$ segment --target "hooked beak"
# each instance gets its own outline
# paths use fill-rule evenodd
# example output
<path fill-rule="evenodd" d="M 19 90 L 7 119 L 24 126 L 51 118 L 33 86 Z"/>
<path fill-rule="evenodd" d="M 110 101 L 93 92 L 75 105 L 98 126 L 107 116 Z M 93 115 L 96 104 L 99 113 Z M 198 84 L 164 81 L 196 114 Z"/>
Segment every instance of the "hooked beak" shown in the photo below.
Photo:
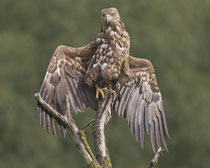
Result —
<path fill-rule="evenodd" d="M 106 15 L 106 22 L 107 26 L 110 20 L 110 16 L 108 15 Z"/>

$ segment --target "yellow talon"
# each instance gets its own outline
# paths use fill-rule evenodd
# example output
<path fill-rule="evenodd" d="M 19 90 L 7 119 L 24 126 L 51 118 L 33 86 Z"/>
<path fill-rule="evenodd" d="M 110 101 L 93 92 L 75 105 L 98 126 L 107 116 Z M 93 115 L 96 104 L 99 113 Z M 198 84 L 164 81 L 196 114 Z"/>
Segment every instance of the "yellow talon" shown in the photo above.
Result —
<path fill-rule="evenodd" d="M 100 88 L 99 89 L 98 84 L 96 84 L 96 97 L 98 100 L 99 94 L 99 92 L 104 100 L 104 91 L 108 89 L 106 87 L 102 88 Z"/>
<path fill-rule="evenodd" d="M 101 94 L 101 95 L 104 100 L 104 91 L 108 89 L 106 87 L 102 88 L 100 88 L 99 89 L 98 84 L 96 84 L 96 98 L 98 99 L 99 98 L 99 94 Z M 115 101 L 117 96 L 116 91 L 112 89 L 112 84 L 109 84 L 109 91 L 113 93 L 114 95 L 113 101 Z"/>
<path fill-rule="evenodd" d="M 115 101 L 117 96 L 116 93 L 116 91 L 112 89 L 112 84 L 109 84 L 109 91 L 113 93 L 114 95 L 113 101 Z"/>

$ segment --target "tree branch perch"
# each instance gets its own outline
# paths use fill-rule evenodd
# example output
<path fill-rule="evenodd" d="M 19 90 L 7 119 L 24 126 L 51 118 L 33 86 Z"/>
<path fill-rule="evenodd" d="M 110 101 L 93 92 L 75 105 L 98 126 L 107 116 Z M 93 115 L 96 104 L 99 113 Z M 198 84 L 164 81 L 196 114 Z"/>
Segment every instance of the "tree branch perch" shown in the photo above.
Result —
<path fill-rule="evenodd" d="M 106 90 L 104 99 L 100 100 L 99 103 L 98 109 L 96 113 L 96 117 L 95 119 L 90 121 L 84 128 L 80 130 L 77 126 L 71 115 L 67 117 L 62 115 L 59 113 L 42 99 L 39 93 L 34 94 L 35 99 L 37 100 L 38 104 L 42 106 L 49 114 L 53 115 L 55 119 L 62 123 L 70 132 L 72 136 L 72 138 L 78 148 L 79 151 L 90 168 L 112 168 L 112 165 L 108 150 L 106 146 L 106 142 L 104 132 L 104 125 L 109 121 L 111 112 L 111 104 L 114 97 L 113 93 L 107 91 Z M 94 142 L 94 149 L 96 154 L 96 158 L 92 151 L 88 143 L 84 132 L 91 123 L 92 125 L 92 131 Z M 147 168 L 154 168 L 156 165 L 160 156 L 160 153 L 164 150 L 160 147 L 154 157 L 149 163 L 149 167 Z M 66 95 L 66 106 L 67 106 L 66 110 L 70 112 L 70 106 L 68 97 Z"/>
<path fill-rule="evenodd" d="M 96 156 L 100 164 L 105 168 L 111 168 L 112 166 L 111 160 L 109 154 L 108 149 L 106 146 L 105 136 L 104 131 L 104 125 L 107 124 L 110 118 L 111 112 L 111 105 L 113 98 L 113 93 L 109 92 L 110 91 L 105 91 L 105 95 L 103 100 L 99 101 L 99 104 L 98 109 L 96 115 L 96 119 L 93 124 L 92 127 L 92 132 L 94 141 L 94 145 L 96 154 Z"/>
<path fill-rule="evenodd" d="M 86 137 L 84 133 L 84 131 L 80 131 L 78 127 L 76 126 L 75 122 L 71 116 L 70 116 L 68 120 L 67 117 L 64 116 L 59 113 L 48 104 L 41 98 L 39 93 L 36 93 L 34 96 L 35 98 L 41 106 L 51 114 L 59 121 L 68 129 L 69 129 L 72 136 L 72 138 L 78 148 L 79 151 L 82 155 L 87 164 L 92 168 L 102 168 L 94 155 L 86 139 Z M 69 106 L 67 103 L 67 109 L 68 111 Z M 65 101 L 67 102 L 67 100 Z"/>
<path fill-rule="evenodd" d="M 147 168 L 155 168 L 156 164 L 157 166 L 158 160 L 159 158 L 161 153 L 164 149 L 160 147 L 159 147 L 157 151 L 157 152 L 153 158 L 149 163 L 149 167 Z"/>

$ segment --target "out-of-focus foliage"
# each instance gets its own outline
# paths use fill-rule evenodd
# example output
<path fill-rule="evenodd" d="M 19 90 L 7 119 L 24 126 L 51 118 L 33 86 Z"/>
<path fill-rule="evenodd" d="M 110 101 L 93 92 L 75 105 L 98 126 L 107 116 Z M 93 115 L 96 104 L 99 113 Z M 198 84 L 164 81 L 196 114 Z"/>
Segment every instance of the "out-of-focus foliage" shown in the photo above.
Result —
<path fill-rule="evenodd" d="M 0 127 L 0 168 L 35 168 L 39 167 L 52 168 L 81 168 L 86 166 L 68 134 L 64 140 L 59 134 L 56 138 L 48 134 L 41 129 L 36 111 L 36 103 L 33 97 L 34 92 L 38 92 L 52 54 L 55 48 L 61 44 L 78 47 L 86 44 L 94 39 L 100 30 L 100 9 L 108 7 L 117 7 L 124 21 L 131 38 L 131 52 L 133 56 L 151 59 L 155 68 L 158 80 L 163 96 L 171 138 L 168 144 L 170 152 L 165 152 L 159 162 L 159 167 L 181 168 L 196 167 L 209 167 L 210 139 L 210 121 L 209 117 L 210 99 L 210 26 L 210 0 L 178 0 L 174 1 L 162 0 L 117 0 L 113 1 L 85 0 L 35 0 L 0 0 Z M 113 118 L 106 128 L 107 141 L 114 167 L 127 168 L 147 167 L 148 162 L 153 156 L 148 136 L 146 140 L 146 148 L 142 150 L 131 133 L 125 121 L 113 114 Z M 75 116 L 81 127 L 94 116 L 93 112 L 88 111 Z M 91 141 L 91 133 L 88 129 L 88 137 Z"/>

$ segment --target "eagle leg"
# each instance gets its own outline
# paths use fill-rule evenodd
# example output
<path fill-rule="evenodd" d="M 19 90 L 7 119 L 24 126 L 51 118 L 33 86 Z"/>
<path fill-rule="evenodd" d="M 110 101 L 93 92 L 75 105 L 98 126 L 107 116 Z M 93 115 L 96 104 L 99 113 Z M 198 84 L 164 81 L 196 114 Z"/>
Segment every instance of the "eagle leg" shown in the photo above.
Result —
<path fill-rule="evenodd" d="M 98 84 L 96 84 L 96 98 L 98 99 L 99 98 L 99 94 L 101 94 L 101 95 L 104 100 L 104 91 L 108 89 L 106 87 L 102 88 L 99 88 Z"/>

